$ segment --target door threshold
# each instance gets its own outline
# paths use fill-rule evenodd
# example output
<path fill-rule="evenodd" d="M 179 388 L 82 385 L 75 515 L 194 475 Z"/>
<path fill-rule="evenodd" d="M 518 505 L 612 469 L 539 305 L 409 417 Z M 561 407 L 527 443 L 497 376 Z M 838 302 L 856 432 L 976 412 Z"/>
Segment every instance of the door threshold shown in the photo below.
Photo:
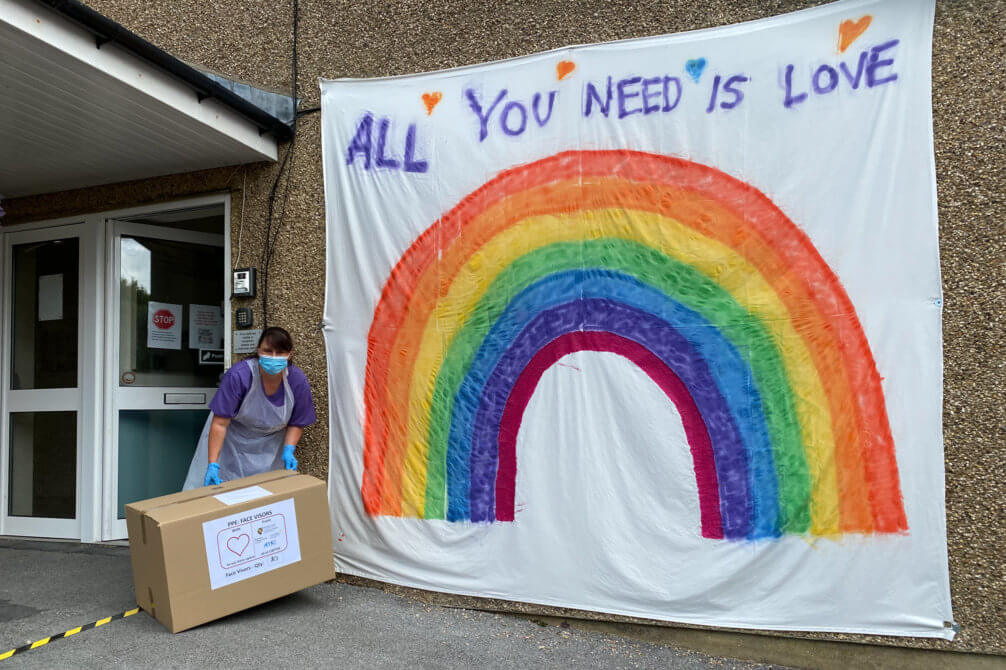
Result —
<path fill-rule="evenodd" d="M 116 540 L 103 542 L 85 543 L 71 539 L 41 538 L 22 536 L 1 535 L 0 540 L 0 549 L 27 550 L 54 552 L 118 555 L 128 555 L 128 542 L 124 540 Z"/>

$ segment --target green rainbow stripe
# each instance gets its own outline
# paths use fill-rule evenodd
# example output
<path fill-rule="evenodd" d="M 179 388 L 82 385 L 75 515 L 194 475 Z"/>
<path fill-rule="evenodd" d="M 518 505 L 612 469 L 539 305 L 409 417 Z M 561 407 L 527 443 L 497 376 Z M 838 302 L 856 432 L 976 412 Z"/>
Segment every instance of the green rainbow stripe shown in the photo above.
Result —
<path fill-rule="evenodd" d="M 893 445 L 879 375 L 854 308 L 838 280 L 805 235 L 760 192 L 716 170 L 684 160 L 630 151 L 567 152 L 504 172 L 458 204 L 413 243 L 391 273 L 376 307 L 369 337 L 365 387 L 364 505 L 368 513 L 460 521 L 513 521 L 518 435 L 522 413 L 544 368 L 574 350 L 611 350 L 641 366 L 681 410 L 699 489 L 702 534 L 709 538 L 750 539 L 793 533 L 903 532 L 907 529 Z"/>

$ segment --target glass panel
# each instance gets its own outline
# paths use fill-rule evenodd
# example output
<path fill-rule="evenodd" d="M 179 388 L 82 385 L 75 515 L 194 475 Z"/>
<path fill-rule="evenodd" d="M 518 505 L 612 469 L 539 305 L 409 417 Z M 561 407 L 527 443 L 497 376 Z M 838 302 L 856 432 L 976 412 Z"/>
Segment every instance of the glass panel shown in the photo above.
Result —
<path fill-rule="evenodd" d="M 193 410 L 122 410 L 119 414 L 118 485 L 118 518 L 124 518 L 124 504 L 176 492 L 181 490 L 200 435 L 208 414 L 208 409 Z"/>
<path fill-rule="evenodd" d="M 12 293 L 11 388 L 15 390 L 29 389 L 73 388 L 77 386 L 77 344 L 79 264 L 78 254 L 79 242 L 76 238 L 13 245 L 12 256 L 13 289 Z"/>
<path fill-rule="evenodd" d="M 70 519 L 76 518 L 76 411 L 55 412 L 19 412 L 10 414 L 10 475 L 9 512 L 11 516 Z"/>
<path fill-rule="evenodd" d="M 224 298 L 223 253 L 222 247 L 123 235 L 120 242 L 120 386 L 215 387 L 223 369 L 221 364 L 202 364 L 199 349 L 223 350 L 223 302 Z"/>
<path fill-rule="evenodd" d="M 165 211 L 122 220 L 132 222 L 184 230 L 224 235 L 224 204 L 217 204 L 204 207 L 181 210 Z"/>

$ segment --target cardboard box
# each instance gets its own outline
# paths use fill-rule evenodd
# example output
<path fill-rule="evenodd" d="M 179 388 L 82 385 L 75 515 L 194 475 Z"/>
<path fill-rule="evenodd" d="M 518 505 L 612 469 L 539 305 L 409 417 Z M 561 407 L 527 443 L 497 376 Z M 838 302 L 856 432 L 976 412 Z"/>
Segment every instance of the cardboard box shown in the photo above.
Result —
<path fill-rule="evenodd" d="M 274 471 L 229 482 L 128 504 L 126 514 L 137 604 L 170 630 L 173 634 L 334 578 L 334 566 L 327 489 L 322 480 L 288 471 Z"/>

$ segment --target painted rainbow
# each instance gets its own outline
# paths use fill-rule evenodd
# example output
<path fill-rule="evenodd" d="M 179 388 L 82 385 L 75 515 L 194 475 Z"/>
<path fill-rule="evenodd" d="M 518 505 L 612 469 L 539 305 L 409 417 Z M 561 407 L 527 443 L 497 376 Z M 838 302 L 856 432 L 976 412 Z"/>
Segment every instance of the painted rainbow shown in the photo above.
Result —
<path fill-rule="evenodd" d="M 698 492 L 702 537 L 733 540 L 766 538 L 789 534 L 893 533 L 907 530 L 893 443 L 877 368 L 848 294 L 807 237 L 762 192 L 715 169 L 681 159 L 629 151 L 573 151 L 508 170 L 474 192 L 422 234 L 400 259 L 385 285 L 369 332 L 365 387 L 364 505 L 369 514 L 480 522 L 513 522 L 517 467 L 516 444 L 523 413 L 542 374 L 562 357 L 578 350 L 612 352 L 638 365 L 665 393 L 680 413 L 692 457 Z"/>

